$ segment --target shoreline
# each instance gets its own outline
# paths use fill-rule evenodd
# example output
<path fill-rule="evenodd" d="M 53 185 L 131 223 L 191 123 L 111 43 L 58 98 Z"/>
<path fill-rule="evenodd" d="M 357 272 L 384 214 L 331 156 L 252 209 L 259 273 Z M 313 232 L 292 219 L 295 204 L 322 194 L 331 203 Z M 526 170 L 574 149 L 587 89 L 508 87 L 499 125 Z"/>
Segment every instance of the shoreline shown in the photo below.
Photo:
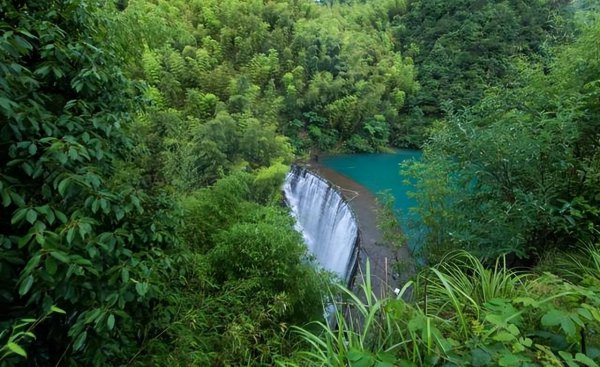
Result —
<path fill-rule="evenodd" d="M 414 262 L 411 254 L 406 245 L 397 250 L 383 245 L 383 234 L 377 226 L 377 213 L 380 206 L 376 200 L 376 196 L 365 187 L 350 178 L 335 171 L 315 161 L 298 162 L 300 165 L 325 179 L 337 188 L 351 207 L 357 219 L 360 233 L 360 250 L 358 256 L 358 264 L 353 287 L 355 291 L 359 289 L 361 278 L 357 275 L 365 273 L 366 262 L 369 258 L 371 271 L 371 281 L 374 294 L 379 298 L 392 295 L 395 288 L 401 288 L 414 273 Z M 394 264 L 399 261 L 407 264 L 407 271 L 398 274 L 394 272 Z"/>

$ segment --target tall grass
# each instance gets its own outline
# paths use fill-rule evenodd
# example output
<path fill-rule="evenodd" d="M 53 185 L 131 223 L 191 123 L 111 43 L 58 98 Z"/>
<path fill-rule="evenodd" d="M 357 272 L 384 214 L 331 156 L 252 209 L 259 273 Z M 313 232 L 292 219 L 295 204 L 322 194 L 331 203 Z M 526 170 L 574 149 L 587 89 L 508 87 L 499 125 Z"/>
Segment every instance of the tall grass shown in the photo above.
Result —
<path fill-rule="evenodd" d="M 595 279 L 596 281 L 600 281 L 600 244 L 587 244 L 580 252 L 566 255 L 567 256 L 557 256 L 552 259 L 548 259 L 548 262 L 554 266 L 555 272 L 569 280 L 577 282 L 581 281 L 587 278 Z"/>
<path fill-rule="evenodd" d="M 316 332 L 309 328 L 293 327 L 295 333 L 299 335 L 309 347 L 309 349 L 298 352 L 293 361 L 279 361 L 278 366 L 313 366 L 311 365 L 338 367 L 356 365 L 361 359 L 367 367 L 379 362 L 392 363 L 400 362 L 395 356 L 403 355 L 402 362 L 417 366 L 429 365 L 424 362 L 432 356 L 440 353 L 448 347 L 443 341 L 433 323 L 419 308 L 405 302 L 403 298 L 413 283 L 409 282 L 402 288 L 395 298 L 378 299 L 372 288 L 369 262 L 367 262 L 365 273 L 360 275 L 361 284 L 359 295 L 342 285 L 337 286 L 347 299 L 337 303 L 334 315 L 334 323 L 316 322 Z"/>
<path fill-rule="evenodd" d="M 294 327 L 293 331 L 305 343 L 291 359 L 277 362 L 280 367 L 319 366 L 333 367 L 352 366 L 377 367 L 408 366 L 418 367 L 439 365 L 458 366 L 466 365 L 541 366 L 599 366 L 592 358 L 600 361 L 600 341 L 596 334 L 600 327 L 600 281 L 600 249 L 594 247 L 581 254 L 561 256 L 562 269 L 555 269 L 581 280 L 579 285 L 552 274 L 537 276 L 533 273 L 518 272 L 509 268 L 504 257 L 499 258 L 493 265 L 488 267 L 467 252 L 454 252 L 446 255 L 442 262 L 419 273 L 413 282 L 407 283 L 398 296 L 378 299 L 372 289 L 369 264 L 358 280 L 362 282 L 358 296 L 344 286 L 337 286 L 347 298 L 337 303 L 334 315 L 335 323 L 318 322 L 311 328 Z M 412 290 L 415 298 L 410 304 L 402 298 Z"/>
<path fill-rule="evenodd" d="M 360 291 L 358 296 L 342 285 L 337 286 L 347 299 L 337 304 L 334 316 L 336 322 L 329 324 L 318 321 L 316 329 L 294 327 L 294 331 L 308 344 L 308 349 L 298 352 L 293 361 L 280 362 L 280 366 L 325 366 L 338 367 L 354 365 L 363 360 L 365 366 L 387 363 L 415 366 L 431 365 L 440 360 L 452 360 L 451 352 L 452 346 L 444 336 L 440 328 L 448 330 L 465 339 L 471 337 L 471 322 L 478 319 L 486 302 L 498 298 L 513 298 L 525 293 L 527 276 L 508 269 L 504 258 L 499 259 L 492 268 L 488 269 L 476 258 L 465 251 L 448 254 L 439 265 L 423 270 L 416 278 L 416 283 L 408 282 L 395 298 L 378 299 L 372 289 L 369 263 L 367 262 L 366 273 L 360 275 Z M 402 297 L 414 286 L 416 297 L 414 304 L 405 302 Z"/>
<path fill-rule="evenodd" d="M 507 267 L 505 256 L 498 258 L 493 267 L 487 269 L 481 261 L 466 251 L 456 251 L 445 256 L 439 264 L 423 271 L 418 275 L 417 280 L 416 294 L 417 300 L 427 315 L 432 315 L 457 322 L 464 337 L 469 336 L 469 319 L 478 319 L 483 305 L 494 299 L 510 299 L 515 298 L 526 293 L 526 281 L 529 275 L 512 270 Z"/>

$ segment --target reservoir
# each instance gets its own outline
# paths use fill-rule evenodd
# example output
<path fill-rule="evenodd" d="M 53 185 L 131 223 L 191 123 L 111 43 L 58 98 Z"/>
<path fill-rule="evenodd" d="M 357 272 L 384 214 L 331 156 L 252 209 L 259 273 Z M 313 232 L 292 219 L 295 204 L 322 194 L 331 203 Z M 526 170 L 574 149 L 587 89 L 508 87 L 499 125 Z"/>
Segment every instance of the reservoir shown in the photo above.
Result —
<path fill-rule="evenodd" d="M 419 220 L 414 214 L 410 212 L 410 208 L 416 206 L 415 200 L 409 197 L 407 192 L 413 189 L 409 183 L 404 182 L 408 179 L 400 174 L 401 163 L 413 160 L 419 160 L 422 154 L 419 150 L 399 150 L 393 153 L 385 154 L 347 154 L 324 157 L 321 160 L 321 164 L 351 179 L 364 186 L 375 195 L 388 189 L 395 199 L 395 208 L 399 222 L 408 239 L 409 247 L 414 251 L 419 235 L 410 225 L 411 221 Z"/>

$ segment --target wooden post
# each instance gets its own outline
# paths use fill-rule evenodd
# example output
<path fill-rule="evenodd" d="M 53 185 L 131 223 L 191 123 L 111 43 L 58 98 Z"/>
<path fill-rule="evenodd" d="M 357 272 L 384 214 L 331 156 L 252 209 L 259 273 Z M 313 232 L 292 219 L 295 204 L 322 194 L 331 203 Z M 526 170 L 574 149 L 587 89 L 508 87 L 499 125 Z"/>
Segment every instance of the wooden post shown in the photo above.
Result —
<path fill-rule="evenodd" d="M 385 297 L 387 292 L 386 292 L 388 285 L 388 258 L 386 257 L 384 258 L 385 270 L 385 283 L 383 288 L 382 286 L 382 293 L 381 297 L 383 298 Z"/>

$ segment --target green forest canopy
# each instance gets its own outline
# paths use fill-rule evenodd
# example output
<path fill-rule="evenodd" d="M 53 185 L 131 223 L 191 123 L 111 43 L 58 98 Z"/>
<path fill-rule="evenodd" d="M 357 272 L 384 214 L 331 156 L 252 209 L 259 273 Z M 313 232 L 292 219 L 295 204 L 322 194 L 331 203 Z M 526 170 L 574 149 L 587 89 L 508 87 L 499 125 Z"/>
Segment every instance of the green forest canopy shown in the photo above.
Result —
<path fill-rule="evenodd" d="M 142 0 L 89 2 L 85 0 L 0 0 L 0 154 L 3 164 L 0 170 L 0 366 L 91 365 L 263 365 L 284 364 L 373 366 L 377 365 L 543 365 L 596 366 L 599 362 L 599 294 L 597 238 L 599 206 L 600 25 L 594 3 L 557 1 L 417 1 L 384 0 L 342 2 L 205 0 L 187 1 Z M 361 332 L 368 342 L 341 344 L 325 353 L 326 360 L 311 359 L 328 338 L 309 326 L 300 334 L 289 328 L 322 318 L 322 303 L 333 280 L 305 261 L 305 247 L 281 201 L 280 186 L 291 161 L 310 152 L 373 152 L 395 147 L 417 147 L 424 142 L 425 160 L 408 168 L 416 180 L 417 209 L 425 227 L 424 249 L 432 265 L 417 277 L 436 286 L 415 289 L 415 303 L 386 299 L 365 306 L 356 298 L 353 306 L 361 310 L 386 309 L 389 323 L 415 333 L 430 329 L 429 339 L 412 335 L 401 344 L 413 346 L 412 352 L 391 347 L 390 331 L 379 325 L 370 330 L 386 340 Z M 480 296 L 478 286 L 465 287 L 459 282 L 475 280 L 473 268 L 486 279 L 496 273 L 515 284 Z M 558 301 L 535 303 L 544 290 L 562 295 Z M 528 267 L 527 281 L 512 273 L 511 266 Z M 472 255 L 443 258 L 453 249 L 467 249 Z M 452 307 L 458 288 L 467 308 Z M 494 267 L 497 256 L 505 256 L 503 265 Z M 526 323 L 515 312 L 537 322 Z M 568 259 L 557 267 L 554 259 Z"/>

